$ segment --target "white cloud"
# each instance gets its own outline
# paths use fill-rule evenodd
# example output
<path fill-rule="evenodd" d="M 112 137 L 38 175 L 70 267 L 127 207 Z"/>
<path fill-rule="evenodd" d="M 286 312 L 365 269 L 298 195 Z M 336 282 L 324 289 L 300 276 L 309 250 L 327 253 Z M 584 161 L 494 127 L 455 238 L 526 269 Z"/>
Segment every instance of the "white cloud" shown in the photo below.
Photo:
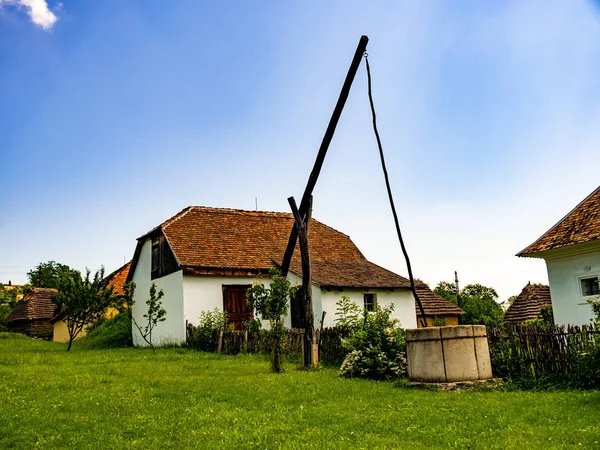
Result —
<path fill-rule="evenodd" d="M 56 22 L 58 18 L 49 8 L 46 0 L 0 0 L 0 8 L 3 4 L 10 5 L 17 5 L 25 8 L 33 23 L 46 30 L 50 29 Z"/>

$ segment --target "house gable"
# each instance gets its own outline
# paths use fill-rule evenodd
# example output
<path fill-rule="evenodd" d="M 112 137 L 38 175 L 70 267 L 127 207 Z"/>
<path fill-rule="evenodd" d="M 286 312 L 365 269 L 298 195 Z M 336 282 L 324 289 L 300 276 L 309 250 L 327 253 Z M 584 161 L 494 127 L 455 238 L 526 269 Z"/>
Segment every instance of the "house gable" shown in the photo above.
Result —
<path fill-rule="evenodd" d="M 600 187 L 598 187 L 561 220 L 537 240 L 532 244 L 517 254 L 517 256 L 530 257 L 542 257 L 541 253 L 576 245 L 600 240 Z"/>

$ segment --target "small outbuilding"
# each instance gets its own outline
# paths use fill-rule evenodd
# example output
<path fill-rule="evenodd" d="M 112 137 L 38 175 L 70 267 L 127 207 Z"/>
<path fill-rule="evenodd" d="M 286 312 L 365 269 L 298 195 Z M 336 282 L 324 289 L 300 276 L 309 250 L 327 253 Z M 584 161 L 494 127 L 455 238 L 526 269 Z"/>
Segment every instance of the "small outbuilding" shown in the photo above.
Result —
<path fill-rule="evenodd" d="M 541 313 L 543 308 L 552 306 L 550 291 L 550 286 L 542 284 L 534 284 L 528 283 L 507 310 L 504 317 L 505 324 L 518 324 L 530 320 L 541 318 Z"/>
<path fill-rule="evenodd" d="M 460 319 L 465 312 L 460 307 L 438 295 L 425 284 L 421 284 L 416 287 L 417 294 L 423 306 L 427 326 L 456 326 L 460 324 Z M 415 305 L 417 314 L 417 323 L 418 329 L 422 327 L 422 316 L 417 305 Z"/>
<path fill-rule="evenodd" d="M 55 306 L 51 299 L 57 291 L 50 288 L 32 288 L 24 293 L 23 299 L 19 300 L 7 319 L 7 327 L 10 332 L 22 333 L 34 337 L 52 337 L 53 333 L 53 326 L 50 322 L 55 312 Z"/>

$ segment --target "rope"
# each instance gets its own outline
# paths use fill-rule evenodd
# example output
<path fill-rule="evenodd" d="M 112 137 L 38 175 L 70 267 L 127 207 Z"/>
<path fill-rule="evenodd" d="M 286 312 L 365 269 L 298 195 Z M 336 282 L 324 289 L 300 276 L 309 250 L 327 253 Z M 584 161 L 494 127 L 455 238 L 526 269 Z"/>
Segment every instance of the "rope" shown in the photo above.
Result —
<path fill-rule="evenodd" d="M 423 327 L 427 326 L 424 310 L 420 299 L 416 291 L 412 269 L 410 261 L 404 242 L 400 228 L 399 222 L 393 198 L 388 174 L 381 142 L 377 126 L 376 114 L 373 101 L 372 92 L 372 87 L 370 67 L 367 53 L 365 52 L 364 57 L 365 57 L 368 82 L 368 94 L 373 120 L 373 129 L 376 137 L 388 195 L 395 223 L 397 234 L 406 263 L 410 282 L 410 289 L 417 303 L 422 316 L 421 323 Z"/>

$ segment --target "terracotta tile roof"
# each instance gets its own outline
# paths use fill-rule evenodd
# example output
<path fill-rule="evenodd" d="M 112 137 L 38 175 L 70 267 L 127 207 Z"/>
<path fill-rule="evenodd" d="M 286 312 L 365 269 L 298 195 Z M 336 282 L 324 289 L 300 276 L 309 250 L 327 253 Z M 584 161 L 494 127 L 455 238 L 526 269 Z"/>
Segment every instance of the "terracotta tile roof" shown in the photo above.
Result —
<path fill-rule="evenodd" d="M 517 254 L 517 256 L 533 256 L 537 253 L 568 246 L 598 240 L 600 240 L 600 187 L 599 187 L 587 197 L 569 213 L 535 242 Z"/>
<path fill-rule="evenodd" d="M 283 256 L 294 221 L 291 213 L 256 211 L 190 206 L 138 239 L 138 244 L 130 272 L 131 278 L 144 240 L 162 230 L 181 268 L 188 273 L 208 273 L 208 269 L 265 271 L 274 266 Z M 311 260 L 315 282 L 326 286 L 345 287 L 407 287 L 408 280 L 368 261 L 348 236 L 312 218 L 309 230 Z M 299 269 L 299 250 L 297 245 L 292 264 L 296 261 L 296 270 Z"/>
<path fill-rule="evenodd" d="M 504 317 L 505 323 L 520 323 L 531 319 L 535 319 L 539 317 L 542 306 L 552 306 L 549 285 L 528 283 L 517 297 L 511 306 L 507 310 Z"/>
<path fill-rule="evenodd" d="M 377 288 L 382 289 L 405 288 L 409 288 L 410 284 L 409 280 L 377 265 L 363 258 L 350 261 L 336 261 L 332 262 L 324 261 L 311 261 L 311 277 L 313 282 L 317 284 L 322 288 Z M 302 275 L 300 258 L 295 255 L 290 265 L 290 270 L 300 276 Z"/>
<path fill-rule="evenodd" d="M 17 303 L 7 319 L 7 323 L 19 320 L 50 319 L 53 317 L 55 309 L 55 305 L 52 301 L 52 296 L 57 292 L 55 289 L 45 288 L 33 288 L 25 293 L 23 298 L 19 301 Z"/>
<path fill-rule="evenodd" d="M 108 286 L 112 288 L 114 293 L 119 296 L 123 296 L 124 294 L 123 286 L 126 281 L 129 271 L 131 265 L 131 261 L 121 267 L 105 277 L 105 281 L 107 282 Z"/>
<path fill-rule="evenodd" d="M 445 299 L 434 292 L 428 286 L 421 282 L 416 287 L 417 294 L 422 304 L 426 316 L 436 316 L 440 317 L 445 316 L 450 316 L 463 315 L 464 311 L 457 305 Z M 418 306 L 415 301 L 415 306 L 418 317 L 422 317 L 419 310 Z"/>

